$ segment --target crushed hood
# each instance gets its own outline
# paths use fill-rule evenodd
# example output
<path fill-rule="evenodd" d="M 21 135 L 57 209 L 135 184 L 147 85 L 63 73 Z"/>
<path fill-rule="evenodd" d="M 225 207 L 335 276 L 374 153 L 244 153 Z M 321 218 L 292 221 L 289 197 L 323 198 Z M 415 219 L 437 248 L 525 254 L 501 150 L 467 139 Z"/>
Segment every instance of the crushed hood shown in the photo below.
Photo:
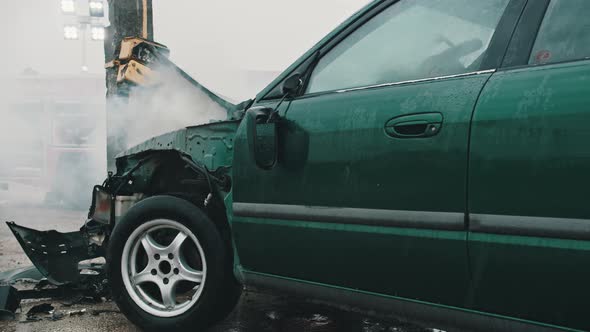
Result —
<path fill-rule="evenodd" d="M 193 161 L 198 162 L 205 166 L 211 171 L 223 166 L 231 166 L 233 154 L 234 139 L 235 133 L 241 120 L 228 120 L 184 128 L 151 138 L 133 147 L 122 152 L 116 156 L 117 161 L 138 155 L 144 155 L 150 152 L 173 150 L 178 151 L 191 157 Z"/>

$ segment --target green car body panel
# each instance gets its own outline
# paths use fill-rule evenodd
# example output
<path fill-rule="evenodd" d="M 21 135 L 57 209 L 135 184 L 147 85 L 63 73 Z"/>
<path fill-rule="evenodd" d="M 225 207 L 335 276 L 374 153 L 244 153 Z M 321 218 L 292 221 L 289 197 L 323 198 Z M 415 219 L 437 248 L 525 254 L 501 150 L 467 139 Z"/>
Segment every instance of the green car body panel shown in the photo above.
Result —
<path fill-rule="evenodd" d="M 456 225 L 449 230 L 430 230 L 376 226 L 324 224 L 313 225 L 299 220 L 266 220 L 234 216 L 233 223 L 238 251 L 244 268 L 256 271 L 392 295 L 406 296 L 432 302 L 463 306 L 467 294 L 464 285 L 468 283 L 466 236 L 462 214 L 465 210 L 467 153 L 470 118 L 477 96 L 490 74 L 481 74 L 468 77 L 358 91 L 345 94 L 326 94 L 292 101 L 283 117 L 286 121 L 284 128 L 279 129 L 284 143 L 280 148 L 279 163 L 271 170 L 259 169 L 250 159 L 245 132 L 240 129 L 236 136 L 235 161 L 233 175 L 236 185 L 233 191 L 234 202 L 329 207 L 346 207 L 367 209 L 367 214 L 374 210 L 425 211 L 457 213 Z M 402 139 L 390 137 L 385 133 L 385 125 L 390 119 L 410 115 L 440 113 L 444 119 L 438 136 L 421 139 Z"/>
<path fill-rule="evenodd" d="M 590 140 L 590 60 L 497 72 L 485 87 L 475 112 L 472 127 L 469 179 L 469 212 L 475 214 L 561 218 L 553 222 L 566 224 L 581 219 L 590 226 L 590 189 L 585 184 L 590 182 L 590 150 L 587 145 Z M 559 238 L 470 233 L 469 244 L 473 274 L 473 304 L 478 309 L 499 313 L 520 313 L 522 318 L 540 321 L 546 320 L 561 325 L 586 329 L 590 328 L 585 304 L 590 295 L 586 282 L 590 277 L 590 244 L 586 241 Z M 515 216 L 513 223 L 517 225 L 519 221 Z"/>
<path fill-rule="evenodd" d="M 160 135 L 150 139 L 121 153 L 117 158 L 120 162 L 125 162 L 139 155 L 143 155 L 147 152 L 157 152 L 174 150 L 189 156 L 196 162 L 198 162 L 205 166 L 210 170 L 215 170 L 221 167 L 228 167 L 232 165 L 233 157 L 234 136 L 240 121 L 233 121 L 229 120 L 216 122 L 209 124 L 190 127 Z M 129 168 L 134 165 L 124 165 L 119 168 Z"/>
<path fill-rule="evenodd" d="M 374 1 L 351 17 L 299 59 L 246 106 L 235 120 L 191 127 L 154 138 L 118 156 L 118 174 L 125 174 L 148 155 L 175 150 L 218 176 L 231 177 L 231 186 L 219 189 L 234 251 L 234 273 L 239 281 L 248 282 L 250 275 L 319 287 L 328 292 L 340 290 L 360 296 L 368 295 L 409 304 L 416 303 L 541 327 L 590 330 L 585 301 L 590 297 L 590 206 L 587 202 L 590 164 L 590 128 L 590 60 L 533 66 L 483 68 L 470 73 L 340 91 L 331 91 L 285 98 L 268 98 L 286 78 L 307 65 L 321 49 L 379 6 L 396 1 Z M 249 109 L 266 107 L 278 111 L 277 160 L 273 167 L 260 168 L 255 161 L 247 118 Z M 135 173 L 135 191 L 147 191 L 158 163 L 149 163 Z M 512 0 L 517 4 L 533 6 L 530 1 Z M 427 132 L 416 135 L 414 128 L 426 128 Z M 498 52 L 503 56 L 507 47 Z"/>

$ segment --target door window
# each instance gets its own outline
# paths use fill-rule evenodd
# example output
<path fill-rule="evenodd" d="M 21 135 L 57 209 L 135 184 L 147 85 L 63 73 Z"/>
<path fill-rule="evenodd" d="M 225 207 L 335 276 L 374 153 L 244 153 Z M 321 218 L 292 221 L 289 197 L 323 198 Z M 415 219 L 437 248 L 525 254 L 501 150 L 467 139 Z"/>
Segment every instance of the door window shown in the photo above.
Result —
<path fill-rule="evenodd" d="M 306 92 L 311 93 L 403 81 L 466 73 L 478 70 L 500 19 L 510 0 L 492 0 L 484 1 L 462 0 L 403 0 L 386 9 L 371 19 L 336 46 L 320 60 L 311 76 Z"/>
<path fill-rule="evenodd" d="M 540 64 L 576 60 L 590 57 L 590 11 L 590 1 L 586 0 L 552 0 L 550 4 L 540 29 L 529 60 L 529 64 Z"/>

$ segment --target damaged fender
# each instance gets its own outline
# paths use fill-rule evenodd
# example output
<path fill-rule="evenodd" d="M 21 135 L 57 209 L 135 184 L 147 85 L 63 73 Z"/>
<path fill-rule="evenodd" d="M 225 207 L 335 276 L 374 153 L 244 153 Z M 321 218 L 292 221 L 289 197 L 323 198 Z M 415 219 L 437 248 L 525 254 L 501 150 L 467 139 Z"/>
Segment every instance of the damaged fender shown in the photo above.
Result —
<path fill-rule="evenodd" d="M 63 233 L 54 230 L 42 231 L 31 229 L 9 221 L 7 224 L 23 249 L 38 270 L 53 285 L 80 284 L 84 278 L 81 274 L 80 262 L 94 258 L 104 257 L 109 236 L 117 221 L 136 203 L 143 198 L 160 194 L 168 194 L 182 197 L 218 216 L 217 220 L 225 220 L 225 210 L 223 206 L 223 196 L 229 192 L 231 187 L 231 168 L 233 153 L 233 140 L 239 120 L 212 123 L 183 129 L 153 138 L 120 154 L 117 158 L 117 174 L 110 174 L 103 184 L 92 188 L 92 202 L 87 219 L 79 231 Z"/>

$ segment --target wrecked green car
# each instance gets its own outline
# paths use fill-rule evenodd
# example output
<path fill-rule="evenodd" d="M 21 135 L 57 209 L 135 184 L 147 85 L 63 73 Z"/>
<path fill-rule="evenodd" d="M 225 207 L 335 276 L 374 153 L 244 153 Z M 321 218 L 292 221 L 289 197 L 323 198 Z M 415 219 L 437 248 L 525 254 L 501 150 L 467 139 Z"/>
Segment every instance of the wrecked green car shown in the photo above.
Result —
<path fill-rule="evenodd" d="M 42 272 L 59 284 L 75 281 L 78 261 L 106 255 L 107 278 L 118 305 L 131 321 L 146 330 L 199 330 L 224 318 L 234 307 L 244 285 L 289 292 L 347 307 L 366 309 L 420 321 L 442 329 L 459 327 L 469 330 L 513 330 L 590 329 L 586 303 L 590 295 L 590 207 L 588 203 L 590 120 L 590 34 L 587 24 L 590 2 L 583 0 L 398 0 L 373 1 L 313 47 L 252 100 L 236 106 L 223 103 L 229 114 L 226 121 L 185 128 L 149 140 L 117 156 L 117 172 L 95 187 L 89 219 L 78 233 L 48 235 L 10 224 L 24 248 Z"/>

